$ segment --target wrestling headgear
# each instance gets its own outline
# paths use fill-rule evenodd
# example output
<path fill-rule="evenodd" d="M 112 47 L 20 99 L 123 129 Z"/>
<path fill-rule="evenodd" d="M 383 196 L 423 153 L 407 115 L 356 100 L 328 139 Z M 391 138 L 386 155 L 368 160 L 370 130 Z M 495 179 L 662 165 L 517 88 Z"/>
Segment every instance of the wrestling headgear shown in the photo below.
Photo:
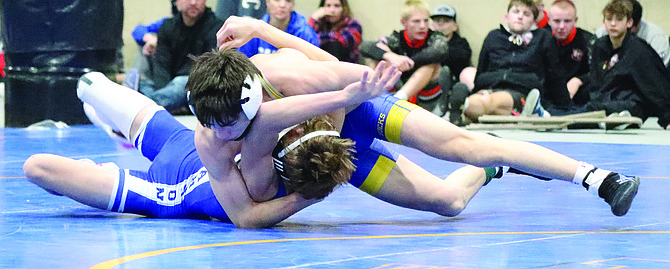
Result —
<path fill-rule="evenodd" d="M 262 90 L 262 86 L 261 82 L 262 78 L 258 75 L 254 73 L 253 78 L 249 74 L 245 79 L 241 89 L 241 96 L 238 102 L 247 118 L 250 120 L 254 119 L 254 118 L 258 111 L 262 102 L 263 95 Z M 195 110 L 193 106 L 194 102 L 190 95 L 190 90 L 187 93 L 187 101 L 190 109 L 193 114 L 197 116 Z"/>
<path fill-rule="evenodd" d="M 279 140 L 273 151 L 272 155 L 273 159 L 273 163 L 276 171 L 279 176 L 288 183 L 291 181 L 287 172 L 284 168 L 285 160 L 285 155 L 290 151 L 294 149 L 304 142 L 310 139 L 320 136 L 334 136 L 339 137 L 340 133 L 336 131 L 331 131 L 323 130 L 311 132 L 301 137 L 293 142 L 289 145 L 285 147 L 281 139 L 285 134 L 296 126 L 297 125 L 287 128 L 278 134 Z"/>
<path fill-rule="evenodd" d="M 252 77 L 248 75 L 245 79 L 242 88 L 241 97 L 239 101 L 243 111 L 249 120 L 253 119 L 257 113 L 261 105 L 263 96 L 262 92 L 262 88 L 261 79 L 258 74 Z"/>

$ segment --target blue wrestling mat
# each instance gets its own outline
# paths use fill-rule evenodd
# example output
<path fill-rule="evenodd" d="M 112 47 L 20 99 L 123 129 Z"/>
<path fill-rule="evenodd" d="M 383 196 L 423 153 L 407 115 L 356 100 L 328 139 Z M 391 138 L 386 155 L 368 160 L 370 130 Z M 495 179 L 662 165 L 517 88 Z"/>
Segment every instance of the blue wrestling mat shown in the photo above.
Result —
<path fill-rule="evenodd" d="M 376 199 L 350 186 L 341 187 L 325 200 L 298 213 L 273 228 L 258 230 L 237 229 L 230 224 L 213 221 L 155 219 L 103 211 L 80 204 L 68 198 L 54 196 L 26 181 L 22 168 L 23 162 L 34 153 L 52 153 L 74 158 L 87 158 L 99 162 L 115 162 L 124 168 L 143 169 L 150 165 L 136 150 L 119 147 L 102 131 L 91 126 L 78 126 L 60 130 L 0 129 L 1 178 L 0 185 L 0 268 L 374 268 L 670 268 L 670 262 L 670 145 L 616 144 L 576 142 L 536 142 L 541 145 L 599 167 L 642 177 L 639 193 L 627 215 L 622 217 L 613 216 L 607 204 L 578 186 L 558 181 L 545 182 L 528 177 L 510 174 L 483 187 L 460 216 L 450 218 L 394 206 Z M 444 177 L 462 165 L 437 160 L 410 149 L 392 146 L 404 155 L 432 173 Z M 631 139 L 645 139 L 643 135 L 630 135 Z"/>

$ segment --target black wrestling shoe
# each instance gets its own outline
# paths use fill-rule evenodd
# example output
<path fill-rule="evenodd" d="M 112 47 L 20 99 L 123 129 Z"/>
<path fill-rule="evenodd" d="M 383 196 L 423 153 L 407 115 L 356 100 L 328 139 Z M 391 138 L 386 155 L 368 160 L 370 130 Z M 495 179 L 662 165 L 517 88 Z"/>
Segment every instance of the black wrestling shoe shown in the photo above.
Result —
<path fill-rule="evenodd" d="M 628 211 L 634 198 L 636 195 L 639 187 L 640 181 L 639 177 L 634 176 L 632 177 L 611 172 L 603 181 L 598 191 L 599 196 L 605 200 L 611 207 L 612 213 L 617 216 L 624 216 Z"/>

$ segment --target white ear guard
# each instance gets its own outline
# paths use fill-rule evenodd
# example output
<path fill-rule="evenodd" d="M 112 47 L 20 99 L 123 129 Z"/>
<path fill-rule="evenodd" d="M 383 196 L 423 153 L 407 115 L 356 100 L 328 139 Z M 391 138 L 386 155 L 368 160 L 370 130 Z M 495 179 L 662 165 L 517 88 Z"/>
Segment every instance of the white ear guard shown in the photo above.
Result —
<path fill-rule="evenodd" d="M 197 116 L 195 112 L 195 110 L 193 106 L 194 101 L 191 100 L 190 95 L 190 91 L 187 91 L 187 100 L 188 106 L 193 115 Z"/>
<path fill-rule="evenodd" d="M 251 76 L 247 76 L 244 81 L 242 88 L 241 97 L 239 101 L 243 111 L 249 120 L 253 119 L 257 113 L 259 109 L 262 102 L 262 96 L 263 98 L 261 80 L 258 75 L 253 75 L 253 80 Z"/>
<path fill-rule="evenodd" d="M 251 76 L 247 76 L 241 89 L 241 97 L 238 101 L 243 111 L 249 120 L 251 120 L 254 118 L 258 111 L 262 102 L 262 96 L 263 98 L 261 80 L 258 75 L 254 75 L 254 79 L 251 78 Z M 193 114 L 197 116 L 195 112 L 194 105 L 195 101 L 190 97 L 190 91 L 187 91 L 187 102 L 190 109 Z"/>

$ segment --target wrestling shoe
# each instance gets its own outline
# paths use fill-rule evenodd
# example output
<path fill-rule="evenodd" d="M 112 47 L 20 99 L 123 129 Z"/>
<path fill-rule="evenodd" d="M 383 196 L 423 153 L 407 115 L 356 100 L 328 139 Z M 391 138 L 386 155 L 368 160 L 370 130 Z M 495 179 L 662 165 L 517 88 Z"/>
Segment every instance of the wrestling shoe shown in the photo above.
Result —
<path fill-rule="evenodd" d="M 540 99 L 540 93 L 538 89 L 532 89 L 526 97 L 524 105 L 522 110 L 519 116 L 529 117 L 533 115 L 537 115 L 541 117 L 551 117 L 550 113 L 548 112 L 542 107 Z"/>
<path fill-rule="evenodd" d="M 614 215 L 619 216 L 625 215 L 628 211 L 634 198 L 636 195 L 639 187 L 640 181 L 639 177 L 633 177 L 611 172 L 603 181 L 598 190 L 598 194 L 602 198 L 611 206 L 611 210 Z"/>

